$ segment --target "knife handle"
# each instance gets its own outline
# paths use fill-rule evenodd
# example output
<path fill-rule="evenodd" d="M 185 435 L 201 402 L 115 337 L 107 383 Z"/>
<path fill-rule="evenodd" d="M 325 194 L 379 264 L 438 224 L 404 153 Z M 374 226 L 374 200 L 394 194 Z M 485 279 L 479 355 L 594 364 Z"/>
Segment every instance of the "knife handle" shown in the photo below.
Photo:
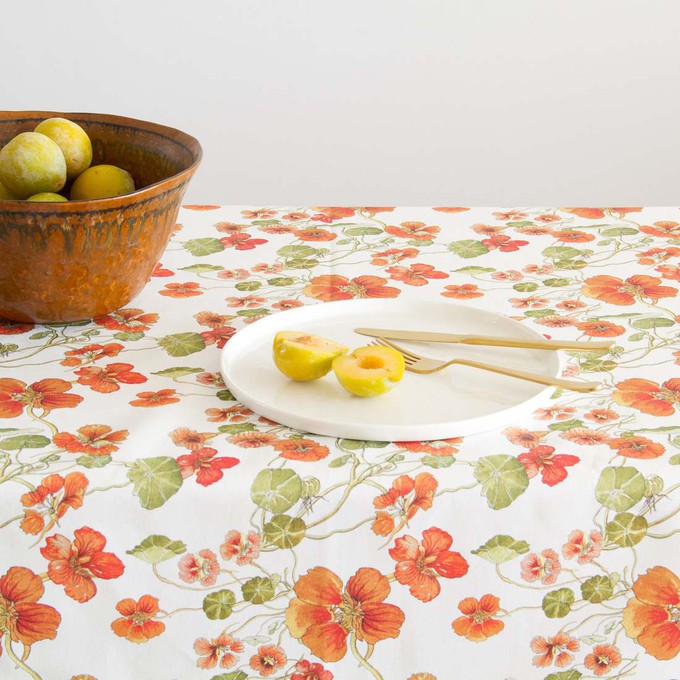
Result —
<path fill-rule="evenodd" d="M 568 349 L 586 351 L 610 349 L 614 344 L 612 341 L 596 342 L 590 342 L 559 340 L 519 339 L 485 336 L 466 336 L 457 341 L 462 344 L 492 346 L 522 348 L 554 350 L 561 349 Z"/>

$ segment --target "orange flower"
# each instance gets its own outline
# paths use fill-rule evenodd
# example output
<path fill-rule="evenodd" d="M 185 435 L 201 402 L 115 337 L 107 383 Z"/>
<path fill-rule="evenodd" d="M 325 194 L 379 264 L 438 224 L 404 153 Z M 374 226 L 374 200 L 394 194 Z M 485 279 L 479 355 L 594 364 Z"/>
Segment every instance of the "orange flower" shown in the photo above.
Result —
<path fill-rule="evenodd" d="M 334 233 L 319 227 L 309 227 L 304 229 L 299 229 L 294 232 L 298 239 L 305 241 L 313 241 L 322 242 L 334 240 L 337 236 Z"/>
<path fill-rule="evenodd" d="M 91 363 L 101 359 L 117 356 L 124 347 L 118 343 L 108 343 L 104 345 L 98 344 L 90 344 L 78 349 L 66 351 L 64 354 L 66 358 L 59 363 L 65 366 L 80 366 L 85 363 Z"/>
<path fill-rule="evenodd" d="M 535 222 L 546 223 L 558 222 L 562 220 L 562 218 L 555 214 L 542 214 L 536 217 L 535 216 Z"/>
<path fill-rule="evenodd" d="M 78 428 L 76 435 L 66 432 L 55 434 L 52 442 L 57 446 L 71 453 L 84 453 L 92 455 L 107 455 L 119 450 L 117 444 L 125 440 L 129 434 L 127 430 L 112 431 L 110 426 L 93 424 Z"/>
<path fill-rule="evenodd" d="M 527 213 L 515 210 L 511 210 L 503 212 L 495 212 L 491 214 L 498 220 L 503 221 L 512 221 L 523 220 L 528 216 Z M 436 210 L 438 208 L 433 208 Z"/>
<path fill-rule="evenodd" d="M 478 600 L 472 596 L 459 601 L 458 608 L 463 615 L 452 622 L 452 627 L 455 633 L 473 642 L 482 642 L 504 630 L 504 622 L 491 617 L 497 614 L 500 608 L 500 598 L 487 593 Z"/>
<path fill-rule="evenodd" d="M 616 450 L 617 454 L 628 458 L 649 459 L 657 458 L 665 453 L 665 448 L 662 444 L 654 442 L 646 437 L 639 436 L 623 437 L 610 440 L 609 443 L 610 448 Z"/>
<path fill-rule="evenodd" d="M 233 319 L 234 315 L 227 315 L 219 314 L 208 311 L 204 311 L 196 314 L 194 316 L 199 325 L 209 327 L 215 329 L 222 327 L 229 321 Z"/>
<path fill-rule="evenodd" d="M 435 441 L 421 442 L 416 441 L 404 442 L 395 442 L 395 445 L 414 453 L 423 453 L 436 456 L 451 456 L 460 450 L 456 447 L 463 442 L 463 437 L 455 437 L 447 439 Z"/>
<path fill-rule="evenodd" d="M 207 435 L 185 427 L 181 427 L 174 430 L 169 434 L 174 444 L 191 450 L 199 449 L 203 447 L 208 437 Z"/>
<path fill-rule="evenodd" d="M 292 309 L 298 307 L 303 306 L 303 303 L 297 300 L 291 299 L 284 299 L 272 304 L 272 307 L 281 311 Z"/>
<path fill-rule="evenodd" d="M 630 598 L 623 611 L 623 626 L 628 636 L 635 639 L 649 654 L 660 660 L 668 660 L 676 657 L 680 651 L 680 579 L 666 567 L 655 566 L 637 579 L 633 585 L 634 598 Z"/>
<path fill-rule="evenodd" d="M 210 447 L 203 447 L 191 451 L 191 453 L 179 456 L 176 461 L 179 464 L 182 478 L 186 479 L 196 474 L 196 482 L 203 486 L 208 486 L 215 483 L 224 477 L 223 470 L 231 468 L 239 464 L 239 459 L 231 457 L 216 457 L 217 450 Z"/>
<path fill-rule="evenodd" d="M 193 583 L 199 580 L 201 585 L 206 586 L 210 586 L 215 585 L 220 569 L 216 556 L 212 551 L 205 549 L 195 554 L 189 553 L 184 554 L 180 560 L 178 565 L 179 569 L 179 576 L 182 581 L 189 583 Z"/>
<path fill-rule="evenodd" d="M 150 595 L 143 595 L 136 603 L 134 599 L 127 598 L 118 602 L 116 609 L 123 616 L 111 622 L 111 628 L 115 634 L 137 644 L 143 643 L 162 634 L 165 629 L 165 623 L 153 619 L 159 612 L 158 599 Z"/>
<path fill-rule="evenodd" d="M 583 427 L 577 427 L 565 432 L 561 433 L 560 437 L 574 443 L 581 445 L 595 445 L 607 443 L 609 442 L 609 435 L 605 432 L 597 430 L 593 430 Z"/>
<path fill-rule="evenodd" d="M 441 529 L 434 527 L 423 531 L 423 540 L 419 543 L 416 538 L 406 535 L 396 539 L 394 547 L 389 550 L 389 554 L 397 563 L 395 569 L 395 577 L 400 584 L 409 586 L 409 592 L 416 598 L 424 602 L 430 601 L 439 595 L 441 588 L 437 577 L 460 578 L 467 573 L 469 565 L 460 553 L 449 550 L 453 541 L 451 535 Z"/>
<path fill-rule="evenodd" d="M 199 283 L 195 282 L 186 282 L 184 283 L 172 283 L 166 284 L 164 289 L 158 292 L 159 294 L 167 297 L 178 298 L 183 298 L 201 295 L 203 294 Z"/>
<path fill-rule="evenodd" d="M 82 385 L 88 386 L 94 391 L 102 393 L 111 393 L 120 389 L 119 383 L 130 384 L 138 384 L 148 381 L 145 376 L 132 370 L 134 365 L 126 363 L 110 363 L 106 367 L 90 366 L 81 367 L 74 373 L 79 376 L 77 382 Z"/>
<path fill-rule="evenodd" d="M 242 210 L 241 212 L 244 217 L 248 219 L 267 219 L 272 217 L 277 214 L 276 210 L 261 208 L 263 209 L 249 210 Z"/>
<path fill-rule="evenodd" d="M 284 667 L 287 661 L 287 657 L 284 651 L 281 647 L 273 645 L 265 645 L 259 647 L 256 654 L 251 657 L 249 664 L 250 668 L 258 672 L 261 677 L 267 677 L 273 674 L 277 670 Z"/>
<path fill-rule="evenodd" d="M 639 378 L 633 378 L 615 384 L 616 389 L 612 395 L 613 400 L 620 405 L 629 406 L 642 412 L 656 416 L 673 416 L 675 406 L 680 403 L 680 378 L 672 378 L 661 384 L 648 380 Z"/>
<path fill-rule="evenodd" d="M 238 530 L 230 530 L 225 537 L 225 541 L 220 547 L 220 554 L 226 561 L 236 558 L 235 561 L 238 566 L 242 566 L 248 564 L 259 557 L 262 538 L 259 534 L 253 531 L 249 531 L 246 538 Z"/>
<path fill-rule="evenodd" d="M 111 579 L 121 576 L 124 570 L 124 565 L 114 553 L 103 552 L 107 539 L 100 533 L 88 527 L 84 527 L 74 531 L 75 538 L 73 542 L 61 534 L 56 534 L 47 538 L 46 543 L 40 550 L 42 556 L 49 560 L 48 575 L 53 583 L 65 586 L 65 594 L 79 602 L 87 602 L 98 592 L 92 577 Z"/>
<path fill-rule="evenodd" d="M 385 232 L 391 235 L 417 241 L 432 241 L 440 231 L 439 226 L 426 226 L 424 222 L 417 222 L 409 221 L 407 222 L 402 222 L 400 226 L 387 226 Z"/>
<path fill-rule="evenodd" d="M 650 226 L 646 225 L 641 227 L 641 231 L 648 234 L 664 238 L 672 238 L 676 239 L 680 238 L 680 224 L 673 221 L 660 221 L 654 223 L 654 226 Z"/>
<path fill-rule="evenodd" d="M 0 378 L 0 418 L 11 418 L 20 415 L 26 406 L 30 409 L 37 408 L 43 409 L 45 413 L 57 408 L 74 408 L 84 399 L 80 396 L 75 394 L 64 394 L 72 388 L 72 383 L 64 380 L 53 378 L 44 379 L 28 385 L 22 381 L 11 378 Z"/>
<path fill-rule="evenodd" d="M 596 676 L 600 676 L 604 675 L 621 663 L 622 657 L 617 647 L 606 644 L 604 645 L 598 645 L 594 646 L 593 651 L 585 657 L 584 662 L 585 667 L 593 671 Z"/>
<path fill-rule="evenodd" d="M 307 439 L 287 439 L 276 442 L 273 448 L 279 452 L 280 457 L 292 460 L 309 462 L 321 460 L 329 455 L 329 448 L 315 441 Z"/>
<path fill-rule="evenodd" d="M 541 420 L 549 420 L 553 418 L 559 421 L 568 419 L 575 413 L 576 409 L 572 407 L 560 406 L 554 406 L 552 407 L 542 408 L 535 410 L 535 418 Z"/>
<path fill-rule="evenodd" d="M 30 331 L 34 329 L 34 324 L 17 322 L 6 320 L 0 320 L 0 335 L 9 335 L 22 334 Z"/>
<path fill-rule="evenodd" d="M 29 646 L 38 641 L 48 639 L 54 639 L 57 633 L 57 629 L 61 621 L 61 616 L 52 606 L 37 603 L 44 593 L 44 587 L 41 578 L 25 567 L 11 567 L 4 576 L 0 577 L 0 632 L 8 635 L 11 640 Z"/>
<path fill-rule="evenodd" d="M 318 211 L 321 215 L 316 215 L 312 218 L 316 219 L 325 218 L 320 221 L 329 222 L 347 218 L 354 216 L 355 212 L 355 208 L 351 207 L 320 207 L 316 206 L 311 209 Z"/>
<path fill-rule="evenodd" d="M 571 559 L 576 556 L 578 564 L 585 564 L 591 562 L 596 558 L 600 556 L 603 537 L 599 531 L 593 530 L 590 533 L 588 538 L 586 538 L 584 532 L 580 530 L 574 530 L 569 534 L 567 543 L 563 545 L 562 550 L 563 556 L 567 559 Z"/>
<path fill-rule="evenodd" d="M 417 257 L 420 251 L 415 248 L 409 248 L 401 249 L 394 248 L 371 254 L 371 264 L 378 266 L 385 266 L 396 263 L 408 258 Z"/>
<path fill-rule="evenodd" d="M 194 644 L 194 650 L 199 656 L 197 662 L 197 666 L 202 669 L 207 670 L 213 668 L 217 665 L 226 669 L 233 667 L 238 661 L 237 653 L 243 652 L 244 648 L 243 642 L 234 638 L 226 633 L 222 633 L 217 638 L 210 640 L 203 638 L 198 638 Z"/>
<path fill-rule="evenodd" d="M 394 207 L 362 207 L 357 209 L 374 214 L 380 212 L 392 212 L 394 209 Z"/>
<path fill-rule="evenodd" d="M 220 208 L 222 206 L 216 205 L 204 205 L 190 204 L 186 204 L 181 206 L 183 207 L 181 208 L 196 211 L 202 211 L 215 210 Z"/>
<path fill-rule="evenodd" d="M 177 390 L 171 389 L 165 389 L 155 392 L 149 391 L 138 393 L 137 394 L 138 399 L 129 402 L 132 406 L 141 407 L 155 407 L 180 402 L 179 398 L 175 396 Z"/>
<path fill-rule="evenodd" d="M 437 680 L 437 678 L 433 675 L 429 673 L 417 673 L 412 675 L 407 679 L 410 680 Z"/>
<path fill-rule="evenodd" d="M 511 443 L 531 449 L 539 445 L 548 433 L 546 432 L 534 432 L 518 427 L 509 427 L 502 431 L 505 436 Z"/>
<path fill-rule="evenodd" d="M 605 217 L 605 210 L 609 210 L 617 213 L 620 215 L 624 215 L 631 212 L 640 212 L 642 208 L 634 207 L 613 207 L 611 208 L 565 208 L 562 210 L 576 215 L 582 218 L 589 219 L 601 219 Z"/>
<path fill-rule="evenodd" d="M 553 236 L 560 241 L 570 243 L 575 243 L 588 242 L 594 240 L 595 237 L 591 234 L 581 231 L 568 229 L 559 231 L 553 232 Z"/>
<path fill-rule="evenodd" d="M 265 446 L 272 446 L 280 440 L 274 435 L 263 432 L 247 431 L 229 437 L 228 440 L 232 443 L 243 448 L 257 448 Z"/>
<path fill-rule="evenodd" d="M 266 298 L 260 296 L 248 295 L 249 296 L 235 297 L 229 297 L 225 299 L 229 307 L 236 308 L 245 308 L 249 309 L 256 308 L 267 302 Z"/>
<path fill-rule="evenodd" d="M 404 613 L 397 607 L 383 602 L 390 592 L 390 586 L 386 577 L 373 568 L 361 568 L 348 580 L 343 593 L 341 580 L 335 573 L 324 567 L 314 567 L 297 581 L 294 588 L 297 597 L 291 600 L 285 615 L 285 621 L 291 635 L 299 640 L 324 662 L 338 661 L 345 656 L 347 649 L 346 639 L 349 634 L 371 645 L 388 638 L 397 638 L 404 620 Z"/>
<path fill-rule="evenodd" d="M 21 524 L 22 530 L 26 533 L 35 535 L 43 531 L 45 524 L 42 512 L 50 518 L 46 531 L 71 508 L 75 510 L 82 507 L 85 493 L 89 483 L 87 478 L 80 472 L 71 472 L 64 478 L 57 474 L 53 474 L 45 477 L 34 491 L 25 493 L 21 497 L 22 506 L 29 508 L 37 506 L 41 506 L 41 512 L 34 510 L 27 510 Z"/>
<path fill-rule="evenodd" d="M 439 483 L 430 473 L 424 472 L 417 475 L 414 479 L 406 475 L 402 475 L 393 482 L 390 490 L 374 499 L 373 504 L 378 511 L 372 526 L 374 533 L 384 536 L 388 536 L 395 530 L 395 526 L 397 531 L 414 516 L 421 508 L 424 512 L 432 507 L 435 492 Z M 399 518 L 399 525 L 395 524 L 395 518 Z"/>
<path fill-rule="evenodd" d="M 484 292 L 479 290 L 478 286 L 475 284 L 463 284 L 461 285 L 449 285 L 445 286 L 445 292 L 440 293 L 442 296 L 456 299 L 472 299 L 484 296 Z"/>
<path fill-rule="evenodd" d="M 661 278 L 644 275 L 635 275 L 623 280 L 619 278 L 607 275 L 599 275 L 585 279 L 585 284 L 582 289 L 582 293 L 588 297 L 617 305 L 633 305 L 637 299 L 649 298 L 655 302 L 661 298 L 677 296 L 678 289 L 668 286 L 657 285 L 661 282 Z"/>
<path fill-rule="evenodd" d="M 146 313 L 142 310 L 137 308 L 124 308 L 103 316 L 97 317 L 92 320 L 110 330 L 136 332 L 141 332 L 149 330 L 151 324 L 155 323 L 158 319 L 158 314 L 154 313 Z"/>
<path fill-rule="evenodd" d="M 386 271 L 393 280 L 401 281 L 408 285 L 415 286 L 422 286 L 427 284 L 429 279 L 442 279 L 450 277 L 444 272 L 436 270 L 432 265 L 415 263 L 409 266 L 397 265 L 388 268 Z"/>
<path fill-rule="evenodd" d="M 592 321 L 577 323 L 576 327 L 586 335 L 593 337 L 615 337 L 625 333 L 625 328 L 617 324 L 602 320 L 595 320 L 597 321 Z"/>
<path fill-rule="evenodd" d="M 554 662 L 557 667 L 564 667 L 573 661 L 574 657 L 572 653 L 578 651 L 580 647 L 578 640 L 564 633 L 559 633 L 552 637 L 545 638 L 537 636 L 532 639 L 531 644 L 531 648 L 536 654 L 533 659 L 532 663 L 538 667 L 546 667 L 550 665 Z"/>
<path fill-rule="evenodd" d="M 394 298 L 400 294 L 400 290 L 386 285 L 388 279 L 370 275 L 359 276 L 350 280 L 340 275 L 333 274 L 314 277 L 303 289 L 303 293 L 308 296 L 325 302 L 330 301 L 358 298 Z"/>

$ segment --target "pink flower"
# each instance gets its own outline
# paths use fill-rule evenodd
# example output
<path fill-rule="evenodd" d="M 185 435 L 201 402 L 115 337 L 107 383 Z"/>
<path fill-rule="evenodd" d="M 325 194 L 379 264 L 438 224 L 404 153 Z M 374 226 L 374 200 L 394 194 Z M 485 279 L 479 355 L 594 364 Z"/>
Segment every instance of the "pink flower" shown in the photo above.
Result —
<path fill-rule="evenodd" d="M 495 280 L 507 280 L 518 281 L 523 278 L 522 273 L 516 270 L 509 270 L 507 271 L 495 272 L 491 274 L 491 278 Z"/>
<path fill-rule="evenodd" d="M 573 311 L 583 309 L 587 307 L 586 303 L 576 300 L 566 300 L 558 303 L 555 307 L 568 311 Z"/>
<path fill-rule="evenodd" d="M 535 320 L 537 324 L 538 324 L 554 328 L 558 328 L 575 326 L 576 322 L 571 318 L 566 316 L 555 315 L 547 315 Z"/>
<path fill-rule="evenodd" d="M 248 278 L 249 274 L 247 270 L 241 268 L 239 269 L 229 270 L 225 270 L 218 272 L 217 276 L 221 279 L 228 280 L 243 280 Z"/>
<path fill-rule="evenodd" d="M 230 530 L 225 537 L 225 541 L 220 547 L 220 554 L 226 560 L 230 560 L 235 557 L 237 566 L 242 566 L 248 564 L 257 558 L 260 554 L 261 536 L 257 533 L 253 531 L 249 531 L 247 535 L 247 539 L 244 539 L 240 531 Z"/>
<path fill-rule="evenodd" d="M 283 311 L 303 306 L 303 304 L 301 301 L 293 299 L 285 299 L 277 302 L 272 305 L 273 308 Z"/>
<path fill-rule="evenodd" d="M 515 210 L 511 210 L 503 212 L 495 212 L 491 214 L 499 221 L 516 221 L 525 219 L 527 216 L 527 214 L 523 212 Z"/>
<path fill-rule="evenodd" d="M 222 668 L 231 668 L 237 663 L 238 659 L 235 653 L 241 653 L 244 648 L 243 642 L 233 638 L 227 634 L 223 633 L 215 639 L 198 638 L 194 644 L 194 650 L 199 656 L 197 662 L 197 666 L 202 669 L 208 670 L 218 665 Z"/>
<path fill-rule="evenodd" d="M 511 298 L 509 301 L 514 308 L 521 309 L 525 309 L 529 308 L 534 309 L 545 307 L 549 303 L 549 299 L 538 296 L 529 296 L 525 298 Z"/>
<path fill-rule="evenodd" d="M 572 407 L 555 406 L 551 407 L 537 409 L 534 414 L 534 418 L 541 420 L 549 420 L 553 419 L 560 421 L 569 419 L 574 414 L 576 409 Z"/>
<path fill-rule="evenodd" d="M 189 583 L 200 581 L 201 585 L 206 586 L 210 586 L 215 584 L 220 569 L 215 554 L 211 551 L 206 549 L 200 551 L 196 554 L 189 553 L 184 555 L 179 562 L 179 576 L 182 581 Z"/>
<path fill-rule="evenodd" d="M 603 538 L 601 533 L 596 530 L 592 530 L 589 535 L 589 539 L 586 539 L 583 531 L 579 530 L 574 530 L 569 534 L 567 543 L 563 544 L 562 551 L 563 555 L 567 560 L 577 556 L 577 563 L 582 564 L 591 562 L 601 554 L 601 546 Z"/>
<path fill-rule="evenodd" d="M 261 273 L 270 274 L 279 273 L 283 270 L 283 266 L 275 263 L 271 264 L 263 263 L 259 263 L 251 267 L 251 271 L 255 273 Z"/>
<path fill-rule="evenodd" d="M 294 672 L 290 679 L 291 680 L 333 680 L 334 676 L 332 672 L 325 669 L 320 663 L 313 663 L 307 660 L 302 660 L 297 662 L 294 668 Z"/>
<path fill-rule="evenodd" d="M 553 549 L 542 550 L 541 554 L 532 553 L 523 558 L 521 562 L 521 577 L 528 582 L 533 582 L 540 579 L 541 583 L 545 585 L 551 585 L 555 582 L 562 568 L 557 554 Z"/>
<path fill-rule="evenodd" d="M 236 308 L 256 308 L 267 302 L 266 298 L 252 295 L 240 297 L 229 297 L 225 299 L 229 307 Z"/>
<path fill-rule="evenodd" d="M 583 445 L 595 445 L 607 443 L 610 438 L 606 433 L 596 430 L 580 427 L 562 433 L 560 437 L 576 444 Z"/>
<path fill-rule="evenodd" d="M 525 273 L 543 275 L 549 274 L 554 271 L 554 267 L 551 265 L 540 265 L 532 264 L 524 267 L 522 270 Z"/>
<path fill-rule="evenodd" d="M 553 214 L 543 214 L 534 218 L 536 222 L 547 223 L 556 222 L 561 221 L 562 218 L 557 215 Z"/>

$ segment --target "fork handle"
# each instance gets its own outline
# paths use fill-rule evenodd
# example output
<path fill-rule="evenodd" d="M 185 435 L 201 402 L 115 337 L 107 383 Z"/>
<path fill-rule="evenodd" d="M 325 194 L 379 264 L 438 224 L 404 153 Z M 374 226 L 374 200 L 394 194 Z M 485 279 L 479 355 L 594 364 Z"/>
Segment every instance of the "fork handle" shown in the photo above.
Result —
<path fill-rule="evenodd" d="M 610 341 L 601 342 L 597 341 L 591 342 L 559 340 L 535 340 L 524 338 L 519 339 L 487 336 L 467 336 L 458 341 L 462 344 L 492 346 L 554 350 L 561 349 L 569 349 L 585 351 L 591 351 L 611 348 L 614 343 Z"/>
<path fill-rule="evenodd" d="M 470 360 L 454 359 L 437 368 L 437 370 L 453 365 L 463 365 L 504 375 L 532 382 L 549 386 L 553 386 L 578 392 L 590 392 L 600 389 L 602 385 L 596 382 L 581 382 L 552 377 L 536 373 L 517 370 L 512 368 L 488 364 Z"/>

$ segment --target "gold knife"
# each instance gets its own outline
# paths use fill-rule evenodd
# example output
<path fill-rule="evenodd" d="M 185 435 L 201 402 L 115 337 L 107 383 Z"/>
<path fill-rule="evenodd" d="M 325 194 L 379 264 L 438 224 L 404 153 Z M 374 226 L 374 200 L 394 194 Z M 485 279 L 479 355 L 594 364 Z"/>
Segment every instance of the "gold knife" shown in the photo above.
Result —
<path fill-rule="evenodd" d="M 354 328 L 355 332 L 359 334 L 374 337 L 381 337 L 389 339 L 422 342 L 454 343 L 519 348 L 544 349 L 549 350 L 566 349 L 586 351 L 593 351 L 609 349 L 614 345 L 613 341 L 598 341 L 592 342 L 557 340 L 484 336 L 469 334 L 454 334 L 434 332 L 369 328 Z"/>

